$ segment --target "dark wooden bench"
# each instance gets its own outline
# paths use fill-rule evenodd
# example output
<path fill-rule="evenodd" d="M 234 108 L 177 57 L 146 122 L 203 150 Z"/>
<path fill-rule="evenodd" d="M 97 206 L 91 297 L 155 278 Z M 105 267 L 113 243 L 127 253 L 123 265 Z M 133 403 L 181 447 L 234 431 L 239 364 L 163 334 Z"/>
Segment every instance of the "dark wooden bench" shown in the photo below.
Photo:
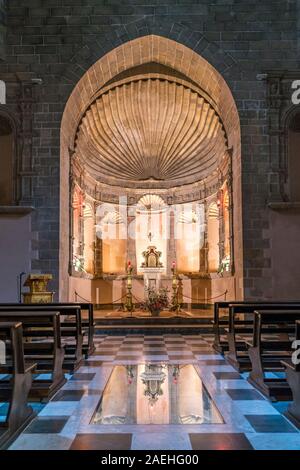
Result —
<path fill-rule="evenodd" d="M 292 404 L 290 404 L 286 412 L 284 413 L 288 419 L 292 421 L 300 429 L 300 362 L 297 363 L 291 359 L 282 361 L 282 364 L 286 371 L 286 378 L 292 392 L 293 400 Z M 300 321 L 296 321 L 295 336 L 295 340 L 299 342 L 300 340 Z M 298 352 L 296 359 L 298 362 L 300 359 L 300 355 Z M 299 351 L 300 346 L 295 346 Z"/>
<path fill-rule="evenodd" d="M 63 371 L 64 353 L 64 349 L 61 342 L 60 317 L 59 312 L 22 312 L 15 311 L 7 312 L 0 311 L 0 323 L 10 321 L 15 321 L 22 322 L 24 342 L 23 348 L 26 362 L 33 362 L 37 363 L 36 370 L 37 377 L 34 378 L 29 397 L 34 400 L 39 400 L 48 401 L 66 381 Z M 45 378 L 37 378 L 42 374 L 46 374 Z"/>
<path fill-rule="evenodd" d="M 68 302 L 57 302 L 59 303 L 54 303 L 46 304 L 54 308 L 61 307 L 80 307 L 81 311 L 81 317 L 82 329 L 86 330 L 87 334 L 83 338 L 83 344 L 82 349 L 83 353 L 86 358 L 90 356 L 95 351 L 94 338 L 94 327 L 95 329 L 93 303 Z M 73 320 L 69 319 L 61 324 L 62 328 L 72 328 L 71 322 Z M 83 313 L 87 311 L 87 319 L 83 319 Z M 25 304 L 31 306 L 35 306 L 38 304 Z M 73 328 L 75 329 L 77 325 L 73 324 Z M 5 304 L 0 304 L 1 305 Z"/>
<path fill-rule="evenodd" d="M 0 324 L 0 338 L 11 350 L 11 356 L 7 355 L 5 359 L 5 364 L 0 364 L 0 374 L 12 376 L 10 382 L 0 380 L 0 400 L 4 402 L 8 402 L 9 406 L 5 421 L 0 423 L 0 448 L 5 449 L 29 423 L 34 418 L 35 414 L 32 408 L 28 404 L 28 397 L 32 382 L 32 374 L 35 370 L 36 364 L 25 364 L 23 349 L 23 331 L 21 322 L 4 322 Z"/>
<path fill-rule="evenodd" d="M 296 320 L 300 320 L 300 310 L 272 310 L 268 311 L 257 311 L 254 313 L 253 334 L 252 340 L 247 342 L 248 350 L 251 363 L 251 369 L 248 381 L 266 396 L 272 400 L 289 400 L 293 397 L 284 373 L 284 377 L 267 377 L 266 372 L 284 372 L 282 361 L 290 358 L 292 353 L 292 335 L 294 336 Z M 263 331 L 268 331 L 268 336 L 263 337 Z"/>
<path fill-rule="evenodd" d="M 229 328 L 229 310 L 230 306 L 239 305 L 256 305 L 259 309 L 259 305 L 263 305 L 292 304 L 300 304 L 300 300 L 298 301 L 222 301 L 214 303 L 214 316 L 213 323 L 214 339 L 213 348 L 219 353 L 223 354 L 229 350 L 228 340 L 226 332 L 224 330 Z M 225 313 L 221 314 L 221 310 L 225 310 Z"/>
<path fill-rule="evenodd" d="M 248 304 L 250 303 L 233 304 L 229 306 L 229 326 L 227 330 L 227 338 L 229 351 L 226 355 L 226 359 L 237 371 L 247 371 L 251 370 L 251 362 L 248 353 L 248 349 L 246 343 L 247 340 L 252 338 L 253 334 L 253 315 L 256 310 L 267 311 L 276 310 L 276 311 L 289 309 L 290 310 L 300 310 L 300 303 L 291 303 L 287 302 L 277 303 L 276 304 L 272 303 L 259 303 Z M 275 324 L 273 328 L 277 328 Z M 266 333 L 271 331 L 269 329 Z"/>
<path fill-rule="evenodd" d="M 224 354 L 229 349 L 228 344 L 227 336 L 224 331 L 224 328 L 228 328 L 229 324 L 229 306 L 236 304 L 246 304 L 249 302 L 239 301 L 222 301 L 214 303 L 214 317 L 213 322 L 214 340 L 213 347 L 218 353 Z M 226 315 L 221 317 L 221 310 L 226 310 Z"/>
<path fill-rule="evenodd" d="M 95 351 L 94 338 L 94 331 L 95 327 L 94 316 L 93 303 L 68 302 L 60 302 L 56 303 L 50 303 L 46 306 L 54 307 L 54 310 L 60 307 L 66 307 L 81 308 L 81 319 L 82 329 L 87 331 L 87 333 L 84 337 L 84 341 L 82 347 L 82 351 L 86 358 L 91 355 Z M 0 307 L 4 307 L 7 306 L 12 307 L 21 305 L 25 305 L 29 307 L 36 307 L 42 304 L 33 304 L 5 303 L 0 303 Z M 64 328 L 69 329 L 73 326 L 74 329 L 76 329 L 76 325 L 74 321 L 72 326 L 72 319 L 67 319 L 67 321 L 62 323 L 61 327 Z M 87 312 L 87 319 L 84 319 L 83 316 L 84 312 Z"/>
<path fill-rule="evenodd" d="M 71 306 L 53 306 L 50 304 L 0 304 L 0 312 L 18 311 L 30 312 L 28 311 L 59 312 L 61 319 L 61 324 L 66 324 L 65 317 L 69 318 L 73 317 L 74 319 L 69 326 L 65 326 L 61 326 L 61 335 L 65 351 L 65 356 L 63 366 L 64 371 L 68 371 L 73 372 L 79 368 L 83 360 L 83 353 L 82 349 L 83 341 L 83 337 L 81 317 L 81 308 L 78 306 L 69 305 Z"/>

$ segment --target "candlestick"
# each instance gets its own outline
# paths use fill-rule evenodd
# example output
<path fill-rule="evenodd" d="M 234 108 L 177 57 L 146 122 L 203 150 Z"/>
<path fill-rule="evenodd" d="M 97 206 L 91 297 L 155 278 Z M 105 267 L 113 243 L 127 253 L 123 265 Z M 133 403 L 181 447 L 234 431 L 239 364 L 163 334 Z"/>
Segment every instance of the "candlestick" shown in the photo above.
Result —
<path fill-rule="evenodd" d="M 178 301 L 178 279 L 176 271 L 176 264 L 175 259 L 172 263 L 172 269 L 171 267 L 172 275 L 172 288 L 173 292 L 171 306 L 171 311 L 175 311 L 178 314 L 180 310 L 180 305 Z"/>
<path fill-rule="evenodd" d="M 126 285 L 127 289 L 126 296 L 126 302 L 124 305 L 124 310 L 132 313 L 134 309 L 132 291 L 132 274 L 133 268 L 131 264 L 131 263 L 130 259 L 127 264 L 127 276 Z"/>

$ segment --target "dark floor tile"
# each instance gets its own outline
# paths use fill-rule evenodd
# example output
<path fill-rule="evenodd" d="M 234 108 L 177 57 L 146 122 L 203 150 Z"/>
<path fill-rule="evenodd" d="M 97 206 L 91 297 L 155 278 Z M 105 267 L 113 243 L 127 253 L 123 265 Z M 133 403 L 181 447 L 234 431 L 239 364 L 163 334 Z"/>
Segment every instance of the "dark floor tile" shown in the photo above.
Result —
<path fill-rule="evenodd" d="M 55 396 L 52 401 L 80 401 L 83 396 L 85 392 L 84 390 L 60 390 Z"/>
<path fill-rule="evenodd" d="M 115 358 L 115 360 L 120 361 L 124 360 L 125 361 L 136 361 L 141 359 L 142 355 L 128 355 L 130 356 L 122 355 L 117 355 Z"/>
<path fill-rule="evenodd" d="M 171 345 L 175 346 L 178 345 L 182 345 L 182 346 L 186 345 L 186 343 L 183 339 L 183 341 L 177 340 L 179 341 L 165 340 L 165 344 L 167 345 Z"/>
<path fill-rule="evenodd" d="M 229 395 L 232 400 L 264 400 L 264 398 L 260 393 L 255 390 L 245 389 L 225 389 L 226 393 Z"/>
<path fill-rule="evenodd" d="M 165 338 L 161 335 L 145 335 L 144 338 L 145 341 L 150 340 L 150 341 L 154 340 L 157 341 L 155 340 L 163 341 L 164 339 Z"/>
<path fill-rule="evenodd" d="M 102 366 L 103 362 L 104 361 L 90 360 L 89 361 L 85 361 L 83 365 L 86 367 L 98 367 Z"/>
<path fill-rule="evenodd" d="M 55 434 L 60 433 L 66 424 L 70 416 L 65 417 L 61 416 L 59 417 L 38 417 L 25 429 L 24 434 L 42 434 L 40 433 Z"/>
<path fill-rule="evenodd" d="M 208 366 L 218 366 L 227 365 L 226 361 L 224 360 L 217 360 L 219 359 L 214 360 L 210 359 L 206 360 L 201 360 L 201 358 L 200 357 L 199 361 L 202 364 Z M 201 354 L 200 355 L 201 357 Z"/>
<path fill-rule="evenodd" d="M 70 380 L 75 381 L 92 381 L 94 378 L 96 374 L 94 373 L 74 373 Z"/>
<path fill-rule="evenodd" d="M 190 351 L 190 348 L 187 346 L 177 346 L 179 347 L 173 346 L 168 346 L 167 349 L 169 351 Z"/>
<path fill-rule="evenodd" d="M 104 434 L 77 434 L 69 450 L 130 450 L 131 448 L 132 434 Z"/>
<path fill-rule="evenodd" d="M 165 350 L 144 350 L 143 353 L 144 356 L 150 355 L 148 356 L 154 356 L 167 355 L 167 351 Z"/>
<path fill-rule="evenodd" d="M 144 342 L 144 338 L 142 337 L 129 338 L 127 337 L 123 342 L 123 344 L 128 343 L 142 343 Z"/>
<path fill-rule="evenodd" d="M 217 380 L 235 380 L 242 379 L 242 376 L 237 372 L 213 372 L 213 374 Z"/>
<path fill-rule="evenodd" d="M 189 434 L 190 439 L 193 450 L 252 450 L 253 448 L 245 435 L 241 433 L 234 434 L 224 433 L 203 433 L 199 434 Z"/>
<path fill-rule="evenodd" d="M 298 432 L 283 416 L 277 415 L 247 415 L 245 416 L 257 433 L 296 433 Z"/>

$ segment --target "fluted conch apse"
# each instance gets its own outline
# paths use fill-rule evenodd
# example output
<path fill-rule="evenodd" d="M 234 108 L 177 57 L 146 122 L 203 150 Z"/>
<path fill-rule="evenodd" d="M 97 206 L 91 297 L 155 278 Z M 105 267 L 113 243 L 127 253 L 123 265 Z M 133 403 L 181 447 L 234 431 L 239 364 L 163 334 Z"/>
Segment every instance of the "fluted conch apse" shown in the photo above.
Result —
<path fill-rule="evenodd" d="M 224 161 L 228 146 L 226 132 L 213 100 L 198 86 L 183 76 L 179 76 L 164 68 L 162 74 L 158 65 L 151 64 L 152 71 L 144 70 L 143 74 L 134 70 L 131 75 L 117 77 L 96 93 L 79 120 L 74 144 L 74 159 L 80 169 L 81 181 L 88 176 L 89 184 L 106 193 L 122 195 L 122 189 L 135 199 L 136 206 L 134 223 L 135 243 L 135 253 L 127 256 L 133 258 L 137 274 L 142 275 L 143 254 L 149 245 L 155 246 L 162 254 L 163 275 L 167 273 L 170 263 L 169 257 L 177 258 L 179 271 L 194 273 L 208 268 L 202 263 L 200 253 L 204 246 L 203 220 L 205 216 L 200 197 L 197 204 L 182 204 L 175 218 L 172 236 L 175 240 L 176 253 L 171 254 L 167 239 L 170 232 L 166 199 L 170 189 L 175 196 L 179 185 L 189 196 L 199 183 L 216 198 L 215 184 L 221 187 L 224 176 L 217 176 L 221 167 L 226 168 L 228 161 Z M 124 272 L 126 260 L 126 243 L 118 239 L 117 232 L 112 239 L 104 238 L 102 244 L 102 269 L 104 273 L 117 275 Z M 101 221 L 101 233 L 105 235 L 115 229 L 118 219 L 128 220 L 126 214 L 121 216 L 116 208 L 108 212 Z M 114 214 L 115 220 L 111 221 L 111 214 Z M 158 72 L 152 73 L 156 66 Z M 94 264 L 85 262 L 89 267 Z M 214 269 L 220 268 L 216 263 Z"/>
<path fill-rule="evenodd" d="M 161 76 L 159 78 L 149 75 L 145 77 L 136 77 L 119 82 L 100 93 L 86 111 L 79 126 L 76 141 L 76 151 L 89 174 L 99 181 L 126 186 L 137 185 L 143 188 L 143 183 L 151 181 L 154 187 L 173 187 L 178 181 L 188 183 L 203 179 L 218 167 L 218 156 L 223 156 L 226 150 L 226 142 L 225 133 L 219 117 L 210 103 L 200 94 L 200 90 L 188 83 L 174 78 Z"/>

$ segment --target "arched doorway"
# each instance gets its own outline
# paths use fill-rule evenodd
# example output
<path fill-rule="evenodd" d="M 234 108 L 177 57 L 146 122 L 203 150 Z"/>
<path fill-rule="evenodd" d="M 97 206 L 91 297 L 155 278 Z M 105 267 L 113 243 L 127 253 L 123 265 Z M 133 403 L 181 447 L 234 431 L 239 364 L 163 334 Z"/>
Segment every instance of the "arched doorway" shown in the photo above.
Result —
<path fill-rule="evenodd" d="M 69 200 L 73 197 L 67 184 L 70 174 L 72 182 L 81 182 L 87 198 L 93 200 L 96 212 L 98 206 L 107 203 L 118 205 L 120 197 L 127 199 L 121 203 L 127 228 L 136 224 L 134 207 L 142 197 L 152 194 L 164 198 L 167 206 L 172 208 L 168 226 L 170 233 L 165 255 L 166 275 L 170 274 L 171 262 L 177 257 L 178 245 L 175 241 L 176 216 L 172 215 L 175 207 L 185 204 L 200 206 L 200 214 L 206 214 L 205 206 L 211 203 L 224 185 L 232 183 L 232 203 L 227 206 L 232 209 L 227 219 L 227 228 L 232 244 L 230 272 L 211 278 L 210 293 L 212 297 L 229 289 L 231 297 L 242 296 L 243 283 L 241 209 L 240 146 L 240 127 L 238 113 L 231 93 L 224 79 L 211 64 L 190 49 L 172 40 L 152 35 L 125 43 L 104 56 L 83 76 L 68 100 L 62 121 L 61 144 L 60 282 L 62 299 L 72 298 L 73 286 L 86 281 L 84 277 L 75 277 L 70 260 L 70 213 Z M 203 240 L 187 273 L 198 279 L 209 274 L 207 249 L 204 245 L 207 234 L 207 222 L 193 219 L 190 225 Z M 136 241 L 128 238 L 126 245 L 126 257 L 134 262 L 136 274 L 138 274 Z M 97 280 L 103 279 L 103 260 L 95 260 L 95 265 L 102 265 Z M 178 223 L 188 225 L 186 213 Z M 217 262 L 213 268 L 217 275 Z"/>

